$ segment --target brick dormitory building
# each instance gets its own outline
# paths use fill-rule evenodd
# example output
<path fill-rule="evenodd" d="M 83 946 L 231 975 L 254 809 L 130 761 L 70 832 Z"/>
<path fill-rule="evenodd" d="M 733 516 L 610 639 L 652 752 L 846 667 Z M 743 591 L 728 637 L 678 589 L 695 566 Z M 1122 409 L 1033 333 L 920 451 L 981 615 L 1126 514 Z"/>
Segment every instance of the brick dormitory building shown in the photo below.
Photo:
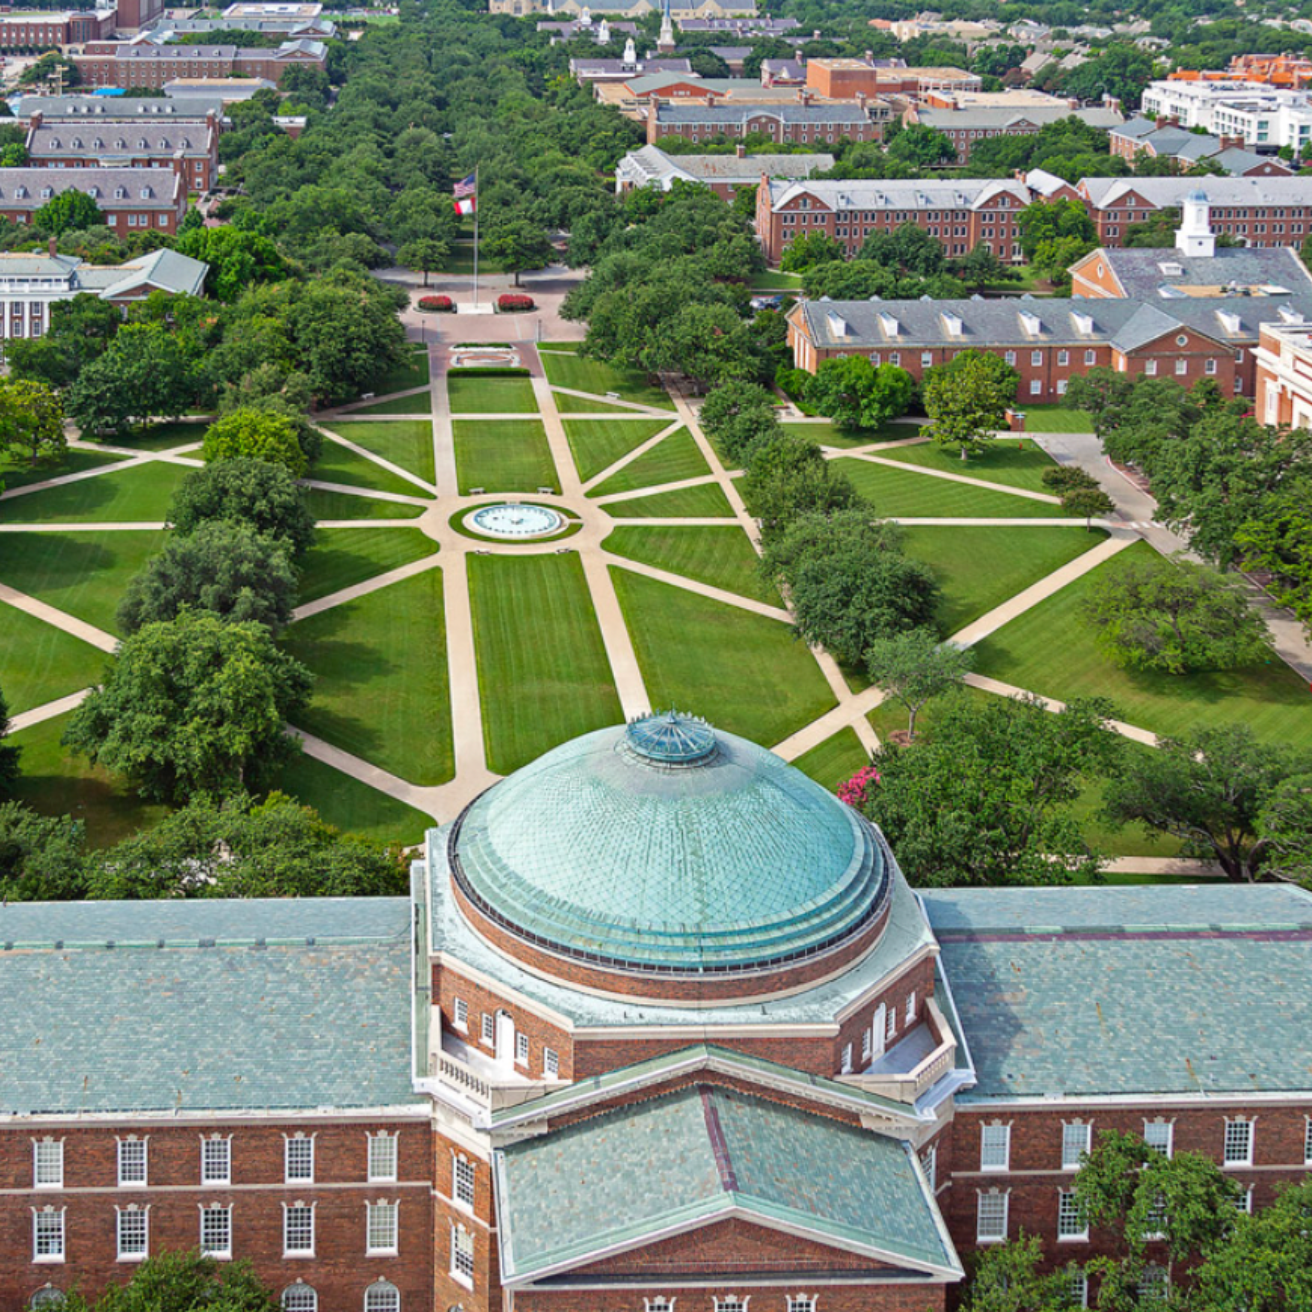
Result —
<path fill-rule="evenodd" d="M 164 45 L 105 42 L 90 43 L 83 53 L 72 56 L 83 84 L 89 87 L 137 88 L 146 87 L 159 89 L 178 79 L 245 77 L 279 83 L 287 68 L 305 66 L 322 69 L 326 63 L 326 47 L 321 41 L 293 40 L 274 48 L 242 48 L 225 45 Z"/>
<path fill-rule="evenodd" d="M 0 1312 L 15 1312 L 126 1278 L 145 1255 L 198 1246 L 222 1259 L 249 1258 L 289 1312 L 493 1312 L 926 1312 L 945 1307 L 970 1252 L 1021 1233 L 1039 1234 L 1080 1303 L 1091 1294 L 1082 1266 L 1104 1246 L 1081 1229 L 1069 1193 L 1079 1155 L 1105 1130 L 1135 1131 L 1164 1153 L 1188 1149 L 1216 1158 L 1256 1208 L 1312 1165 L 1312 895 L 1289 886 L 914 891 L 879 831 L 768 750 L 669 712 L 582 736 L 497 783 L 428 837 L 407 898 L 27 904 L 0 906 L 0 985 L 9 1004 L 0 1035 Z"/>
<path fill-rule="evenodd" d="M 0 168 L 0 216 L 19 224 L 30 223 L 34 213 L 64 190 L 76 189 L 92 197 L 104 215 L 104 222 L 122 237 L 147 228 L 174 235 L 186 211 L 189 184 L 186 158 L 179 153 L 170 167 L 107 167 L 93 166 L 73 168 L 43 167 Z"/>

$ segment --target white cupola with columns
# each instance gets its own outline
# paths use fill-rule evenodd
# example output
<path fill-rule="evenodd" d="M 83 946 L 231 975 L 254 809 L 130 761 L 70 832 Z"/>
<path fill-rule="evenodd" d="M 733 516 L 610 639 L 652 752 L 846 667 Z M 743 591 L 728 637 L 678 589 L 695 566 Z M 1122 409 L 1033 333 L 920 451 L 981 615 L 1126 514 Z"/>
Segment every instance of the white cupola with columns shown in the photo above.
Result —
<path fill-rule="evenodd" d="M 1176 248 L 1183 256 L 1211 258 L 1215 255 L 1216 239 L 1210 227 L 1210 204 L 1204 192 L 1196 189 L 1188 194 L 1183 201 L 1181 225 L 1176 233 Z"/>
<path fill-rule="evenodd" d="M 623 54 L 623 62 L 626 66 L 631 65 L 636 65 L 637 60 L 636 47 L 633 38 L 630 36 L 626 41 Z"/>

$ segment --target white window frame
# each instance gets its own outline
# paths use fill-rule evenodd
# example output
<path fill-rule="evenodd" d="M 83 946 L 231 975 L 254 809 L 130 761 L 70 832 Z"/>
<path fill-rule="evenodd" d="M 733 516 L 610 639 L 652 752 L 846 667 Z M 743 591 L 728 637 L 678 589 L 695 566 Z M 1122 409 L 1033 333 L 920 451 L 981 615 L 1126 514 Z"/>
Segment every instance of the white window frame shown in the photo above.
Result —
<path fill-rule="evenodd" d="M 215 1135 L 201 1138 L 201 1160 L 200 1164 L 201 1184 L 211 1186 L 226 1186 L 231 1184 L 231 1136 Z"/>
<path fill-rule="evenodd" d="M 125 1208 L 116 1208 L 116 1244 L 117 1260 L 121 1262 L 143 1262 L 149 1255 L 149 1207 L 130 1206 Z M 140 1234 L 140 1247 L 125 1248 L 125 1236 L 130 1230 L 133 1241 Z M 124 1224 L 130 1217 L 132 1225 Z"/>
<path fill-rule="evenodd" d="M 316 1233 L 315 1216 L 315 1204 L 297 1200 L 294 1203 L 283 1203 L 283 1259 L 300 1258 L 313 1258 L 315 1254 Z M 308 1214 L 308 1247 L 291 1248 L 289 1242 L 293 1236 L 292 1219 L 293 1212 L 297 1214 L 298 1229 L 306 1229 L 299 1226 L 303 1214 Z"/>
<path fill-rule="evenodd" d="M 897 1030 L 897 1016 L 896 1005 L 888 1007 L 885 1014 L 885 1045 L 889 1044 L 894 1040 Z"/>
<path fill-rule="evenodd" d="M 871 1030 L 867 1028 L 862 1030 L 861 1053 L 863 1063 L 867 1063 L 871 1060 L 873 1039 Z"/>
<path fill-rule="evenodd" d="M 366 1201 L 366 1256 L 385 1256 L 396 1255 L 399 1250 L 399 1202 L 385 1199 Z"/>
<path fill-rule="evenodd" d="M 299 1132 L 292 1135 L 284 1135 L 284 1183 L 307 1184 L 315 1182 L 315 1134 L 307 1135 Z M 294 1163 L 293 1145 L 296 1150 Z"/>
<path fill-rule="evenodd" d="M 32 1208 L 32 1262 L 41 1264 L 62 1264 L 66 1257 L 66 1208 L 47 1205 L 41 1209 Z M 43 1245 L 46 1251 L 42 1252 Z"/>
<path fill-rule="evenodd" d="M 1173 1155 L 1173 1140 L 1174 1122 L 1172 1121 L 1158 1119 L 1153 1121 L 1144 1120 L 1144 1139 L 1150 1148 L 1154 1148 L 1169 1160 Z M 1164 1132 L 1165 1146 L 1154 1145 L 1148 1137 L 1150 1127 Z"/>
<path fill-rule="evenodd" d="M 644 1298 L 644 1312 L 674 1312 L 677 1296 L 673 1298 L 664 1296 L 658 1296 L 653 1298 Z"/>
<path fill-rule="evenodd" d="M 980 1171 L 1009 1171 L 1011 1124 L 991 1123 L 980 1126 Z"/>
<path fill-rule="evenodd" d="M 1241 1187 L 1241 1193 L 1234 1199 L 1235 1211 L 1251 1216 L 1253 1209 L 1253 1185 Z"/>
<path fill-rule="evenodd" d="M 909 1027 L 914 1024 L 916 1015 L 917 993 L 913 989 L 908 995 L 905 1006 L 905 1025 Z"/>
<path fill-rule="evenodd" d="M 1075 1308 L 1088 1308 L 1088 1276 L 1082 1271 L 1074 1270 L 1069 1272 L 1068 1297 Z"/>
<path fill-rule="evenodd" d="M 1058 1190 L 1057 1226 L 1057 1241 L 1072 1242 L 1087 1242 L 1089 1235 L 1087 1223 L 1083 1221 L 1080 1215 L 1074 1190 Z"/>
<path fill-rule="evenodd" d="M 473 1212 L 476 1183 L 476 1168 L 474 1162 L 462 1153 L 452 1153 L 452 1200 L 456 1205 Z"/>
<path fill-rule="evenodd" d="M 1144 371 L 1145 376 L 1152 377 L 1156 377 L 1158 371 L 1157 366 L 1158 362 L 1154 359 L 1150 359 L 1145 362 Z"/>
<path fill-rule="evenodd" d="M 461 1225 L 452 1224 L 450 1231 L 450 1275 L 452 1279 L 472 1290 L 474 1285 L 475 1251 L 473 1232 Z"/>
<path fill-rule="evenodd" d="M 544 1073 L 549 1077 L 554 1079 L 559 1077 L 559 1057 L 556 1051 L 548 1047 L 544 1049 Z"/>
<path fill-rule="evenodd" d="M 1061 1166 L 1063 1171 L 1074 1171 L 1079 1169 L 1081 1153 L 1088 1153 L 1091 1149 L 1092 1124 L 1088 1122 L 1075 1121 L 1062 1123 L 1062 1155 Z"/>
<path fill-rule="evenodd" d="M 463 1032 L 468 1032 L 468 1005 L 465 999 L 456 996 L 453 1007 L 454 1021 L 455 1027 Z"/>
<path fill-rule="evenodd" d="M 921 1155 L 920 1160 L 922 1171 L 931 1193 L 935 1193 L 937 1189 L 937 1143 L 933 1143 L 927 1147 Z"/>
<path fill-rule="evenodd" d="M 977 1191 L 976 1243 L 981 1244 L 1005 1242 L 1008 1236 L 1009 1208 L 1009 1192 L 1004 1190 Z M 991 1223 L 989 1229 L 985 1227 L 986 1219 Z"/>
<path fill-rule="evenodd" d="M 1251 1167 L 1253 1163 L 1253 1155 L 1255 1135 L 1254 1131 L 1255 1119 L 1246 1117 L 1226 1118 L 1223 1146 L 1223 1167 Z M 1236 1156 L 1232 1148 L 1232 1142 L 1237 1142 L 1241 1136 L 1236 1132 L 1243 1126 L 1243 1156 Z"/>
<path fill-rule="evenodd" d="M 64 1185 L 64 1140 L 48 1137 L 40 1140 L 33 1139 L 33 1188 L 38 1189 L 61 1189 Z"/>
<path fill-rule="evenodd" d="M 280 1306 L 283 1312 L 318 1312 L 318 1293 L 313 1287 L 298 1279 L 295 1283 L 285 1288 L 280 1298 Z M 293 1295 L 296 1299 L 295 1303 L 291 1301 Z"/>
<path fill-rule="evenodd" d="M 213 1258 L 217 1260 L 230 1260 L 232 1256 L 232 1212 L 231 1205 L 215 1204 L 200 1204 L 199 1208 L 200 1218 L 199 1241 L 202 1256 Z M 207 1242 L 207 1221 L 213 1221 L 222 1218 L 220 1227 L 222 1243 Z M 211 1241 L 216 1237 L 211 1234 Z"/>
<path fill-rule="evenodd" d="M 1031 367 L 1041 367 L 1043 364 L 1043 354 L 1042 350 L 1031 350 Z"/>
<path fill-rule="evenodd" d="M 1151 1297 L 1156 1301 L 1164 1301 L 1169 1294 L 1170 1282 L 1169 1273 L 1166 1268 L 1155 1264 L 1150 1264 L 1144 1268 L 1138 1287 L 1138 1294 L 1141 1301 Z"/>
<path fill-rule="evenodd" d="M 1305 1129 L 1304 1160 L 1306 1165 L 1312 1165 L 1312 1116 L 1305 1117 Z"/>
<path fill-rule="evenodd" d="M 117 1139 L 117 1183 L 119 1188 L 146 1188 L 148 1181 L 148 1137 L 131 1136 Z"/>
<path fill-rule="evenodd" d="M 379 1279 L 372 1284 L 365 1290 L 364 1308 L 366 1312 L 399 1312 L 401 1305 L 400 1291 L 390 1281 Z"/>
<path fill-rule="evenodd" d="M 846 1074 L 852 1072 L 853 1068 L 853 1046 L 850 1042 L 843 1046 L 841 1056 L 840 1073 Z"/>
<path fill-rule="evenodd" d="M 398 1178 L 399 1150 L 398 1134 L 394 1132 L 382 1131 L 367 1135 L 367 1178 L 369 1182 L 395 1182 Z"/>
<path fill-rule="evenodd" d="M 528 1066 L 530 1059 L 530 1047 L 528 1035 L 522 1031 L 516 1030 L 515 1037 L 515 1060 L 517 1065 Z"/>
<path fill-rule="evenodd" d="M 715 1312 L 748 1312 L 748 1306 L 751 1295 L 740 1297 L 735 1294 L 729 1294 L 722 1298 L 714 1298 Z"/>
<path fill-rule="evenodd" d="M 491 1013 L 483 1012 L 481 1018 L 481 1025 L 480 1034 L 482 1043 L 486 1045 L 491 1046 L 495 1044 L 495 1019 Z"/>

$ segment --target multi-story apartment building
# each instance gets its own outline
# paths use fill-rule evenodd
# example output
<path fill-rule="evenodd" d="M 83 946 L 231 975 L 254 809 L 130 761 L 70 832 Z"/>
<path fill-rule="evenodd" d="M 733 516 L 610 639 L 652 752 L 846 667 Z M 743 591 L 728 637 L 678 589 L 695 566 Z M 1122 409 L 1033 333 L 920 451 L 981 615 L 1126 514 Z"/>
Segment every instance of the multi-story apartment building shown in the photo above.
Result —
<path fill-rule="evenodd" d="M 0 985 L 11 1005 L 0 1039 L 0 1312 L 37 1307 L 75 1285 L 92 1294 L 167 1247 L 249 1259 L 289 1312 L 502 1312 L 942 1312 L 970 1254 L 1021 1232 L 1042 1235 L 1049 1264 L 1066 1268 L 1078 1306 L 1095 1293 L 1084 1266 L 1107 1242 L 1075 1225 L 1068 1190 L 1080 1157 L 1105 1129 L 1133 1130 L 1164 1154 L 1187 1149 L 1212 1156 L 1258 1208 L 1311 1166 L 1312 895 L 1290 886 L 913 891 L 880 831 L 775 755 L 687 716 L 658 715 L 577 738 L 500 782 L 428 837 L 407 898 L 36 904 L 0 906 Z"/>
<path fill-rule="evenodd" d="M 1312 429 L 1312 324 L 1272 323 L 1263 326 L 1256 352 L 1256 388 L 1255 415 L 1265 424 Z"/>
<path fill-rule="evenodd" d="M 1294 170 L 1276 155 L 1259 153 L 1244 147 L 1242 138 L 1237 136 L 1219 136 L 1190 131 L 1169 123 L 1161 127 L 1155 120 L 1137 117 L 1109 130 L 1110 153 L 1132 162 L 1141 157 L 1171 159 L 1181 172 L 1204 161 L 1217 164 L 1230 176 L 1267 177 L 1290 176 Z"/>
<path fill-rule="evenodd" d="M 1239 137 L 1249 147 L 1276 149 L 1287 146 L 1301 152 L 1312 142 L 1312 102 L 1306 92 L 1258 87 L 1246 82 L 1189 82 L 1166 80 L 1150 83 L 1142 94 L 1142 110 L 1145 118 L 1173 120 L 1186 129 L 1200 128 L 1218 135 Z"/>
<path fill-rule="evenodd" d="M 21 224 L 30 222 L 32 215 L 59 193 L 73 188 L 93 198 L 105 217 L 105 221 L 120 237 L 151 228 L 165 234 L 175 234 L 186 210 L 188 191 L 184 160 L 175 160 L 173 167 L 0 168 L 0 216 Z"/>
<path fill-rule="evenodd" d="M 14 109 L 15 118 L 30 120 L 39 113 L 43 125 L 57 122 L 168 121 L 204 121 L 213 113 L 221 129 L 227 125 L 223 98 L 220 94 L 181 96 L 99 96 L 93 95 L 23 96 Z"/>
<path fill-rule="evenodd" d="M 891 95 L 915 97 L 937 92 L 978 91 L 983 81 L 978 75 L 951 66 L 909 67 L 901 60 L 876 60 L 868 53 L 865 58 L 811 58 L 806 63 L 807 84 L 817 95 L 833 98 L 851 98 L 861 94 L 872 97 Z"/>
<path fill-rule="evenodd" d="M 39 53 L 109 36 L 115 29 L 117 15 L 114 8 L 66 11 L 27 11 L 0 15 L 0 51 L 10 51 Z"/>
<path fill-rule="evenodd" d="M 758 191 L 756 229 L 768 262 L 776 264 L 792 239 L 819 231 L 844 243 L 849 256 L 857 254 L 868 236 L 913 222 L 941 241 L 948 255 L 963 255 L 977 245 L 984 245 L 1005 263 L 1022 260 L 1016 217 L 1033 198 L 1030 188 L 1020 181 L 982 180 L 775 181 L 763 176 Z"/>
<path fill-rule="evenodd" d="M 646 146 L 625 155 L 616 168 L 616 193 L 622 195 L 636 188 L 653 187 L 668 192 L 676 182 L 697 183 L 708 186 L 723 199 L 730 200 L 739 188 L 757 186 L 763 173 L 774 178 L 805 178 L 833 167 L 836 159 L 832 154 L 799 153 L 775 155 L 748 154 L 740 144 L 734 155 L 670 155 L 654 146 Z"/>
<path fill-rule="evenodd" d="M 72 56 L 85 85 L 93 87 L 151 87 L 160 89 L 174 80 L 188 78 L 225 78 L 237 76 L 267 80 L 277 85 L 288 68 L 303 66 L 323 68 L 326 62 L 326 47 L 319 41 L 298 40 L 285 42 L 276 48 L 241 48 L 223 45 L 203 46 L 103 43 L 95 44 L 84 53 Z"/>
<path fill-rule="evenodd" d="M 674 135 L 695 142 L 722 136 L 733 138 L 764 135 L 777 144 L 832 144 L 845 140 L 863 142 L 880 140 L 893 112 L 886 102 L 741 104 L 676 103 L 663 101 L 652 104 L 646 113 L 647 141 L 651 144 Z"/>
<path fill-rule="evenodd" d="M 1068 105 L 1009 107 L 1005 105 L 984 105 L 967 103 L 958 107 L 910 106 L 902 116 L 906 124 L 919 124 L 941 132 L 951 140 L 957 152 L 956 162 L 966 163 L 975 144 L 981 140 L 1002 136 L 1035 135 L 1044 126 L 1069 118 L 1074 118 L 1090 127 L 1110 130 L 1123 122 L 1123 114 L 1110 107 L 1073 108 Z"/>
<path fill-rule="evenodd" d="M 39 111 L 31 116 L 26 146 L 30 166 L 54 168 L 181 168 L 190 191 L 207 192 L 217 179 L 219 122 L 213 110 L 204 120 L 129 120 L 93 121 L 88 125 L 59 118 L 47 124 Z"/>

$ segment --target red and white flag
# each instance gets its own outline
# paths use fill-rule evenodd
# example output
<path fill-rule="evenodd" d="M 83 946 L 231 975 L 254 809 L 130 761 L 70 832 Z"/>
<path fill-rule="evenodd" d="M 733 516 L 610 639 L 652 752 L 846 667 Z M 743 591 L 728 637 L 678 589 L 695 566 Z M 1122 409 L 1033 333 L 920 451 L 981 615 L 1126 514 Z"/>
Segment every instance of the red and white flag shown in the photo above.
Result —
<path fill-rule="evenodd" d="M 474 213 L 476 208 L 476 173 L 473 173 L 455 184 L 453 189 L 454 205 L 455 212 L 460 215 L 468 215 Z"/>

